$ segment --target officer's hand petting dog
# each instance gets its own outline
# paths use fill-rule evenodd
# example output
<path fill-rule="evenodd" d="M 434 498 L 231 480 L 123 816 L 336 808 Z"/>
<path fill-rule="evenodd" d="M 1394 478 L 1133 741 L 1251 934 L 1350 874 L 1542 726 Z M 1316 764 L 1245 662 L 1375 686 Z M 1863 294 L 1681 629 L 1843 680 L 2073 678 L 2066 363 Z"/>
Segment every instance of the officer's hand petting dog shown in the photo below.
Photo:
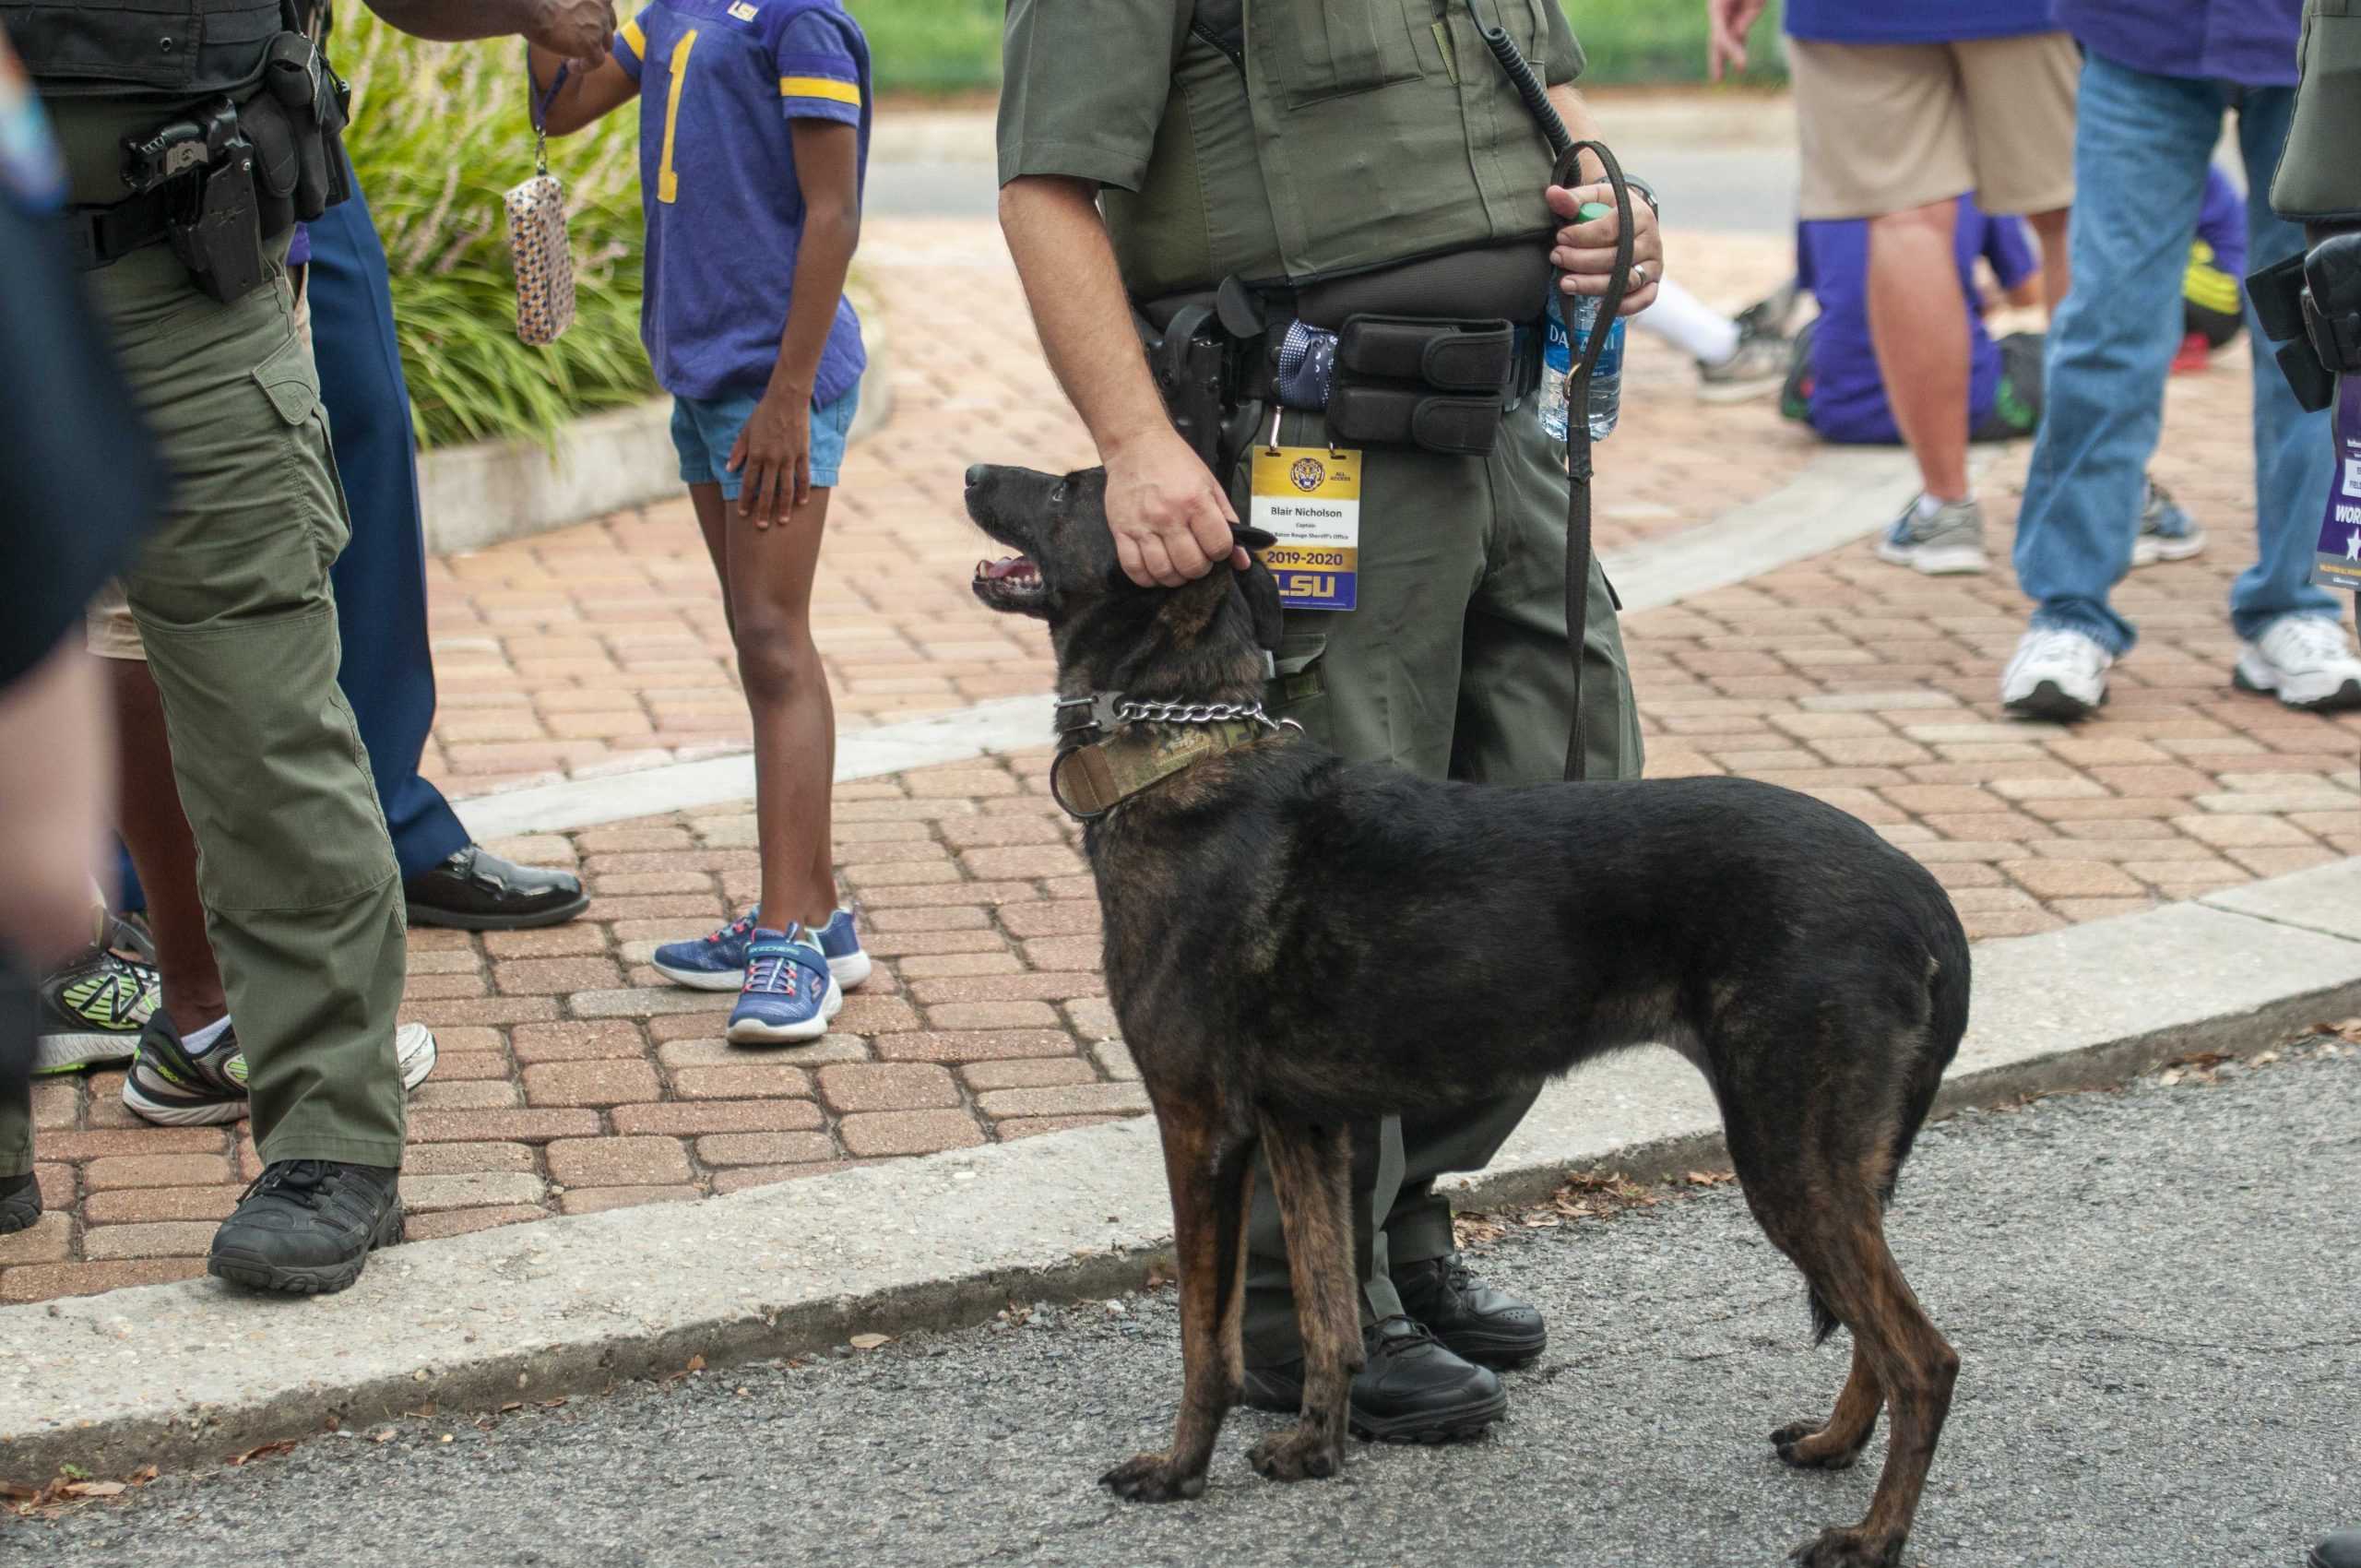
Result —
<path fill-rule="evenodd" d="M 1552 212 L 1568 221 L 1554 236 L 1551 265 L 1569 274 L 1560 284 L 1567 294 L 1604 296 L 1612 279 L 1619 226 L 1612 188 L 1603 181 L 1570 188 L 1551 185 L 1545 195 Z M 1655 299 L 1664 269 L 1661 231 L 1655 209 L 1634 190 L 1630 197 L 1633 220 L 1631 276 L 1619 314 L 1627 317 L 1647 308 Z M 1592 202 L 1609 208 L 1608 215 L 1585 221 L 1578 220 L 1582 207 Z"/>
<path fill-rule="evenodd" d="M 1131 440 L 1110 443 L 1105 456 L 1108 475 L 1106 506 L 1121 568 L 1136 585 L 1171 587 L 1204 576 L 1216 562 L 1227 561 L 1241 570 L 1249 563 L 1232 535 L 1238 518 L 1228 496 L 1190 445 L 1160 418 Z"/>

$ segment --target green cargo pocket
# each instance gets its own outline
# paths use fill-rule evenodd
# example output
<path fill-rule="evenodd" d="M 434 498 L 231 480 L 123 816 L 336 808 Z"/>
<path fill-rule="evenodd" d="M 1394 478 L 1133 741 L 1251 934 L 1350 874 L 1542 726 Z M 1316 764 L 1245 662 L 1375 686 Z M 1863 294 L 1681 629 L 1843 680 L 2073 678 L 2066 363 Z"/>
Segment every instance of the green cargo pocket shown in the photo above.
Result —
<path fill-rule="evenodd" d="M 298 447 L 307 448 L 316 456 L 327 481 L 326 494 L 314 497 L 319 504 L 307 507 L 316 520 L 315 546 L 323 570 L 332 566 L 350 540 L 350 520 L 310 344 L 298 332 L 264 360 L 251 374 L 274 410 L 295 434 L 285 462 L 293 494 L 303 497 L 314 482 Z"/>
<path fill-rule="evenodd" d="M 1423 73 L 1406 0 L 1281 0 L 1275 4 L 1248 7 L 1252 43 L 1275 63 L 1275 75 L 1285 105 L 1292 108 L 1415 78 Z"/>
<path fill-rule="evenodd" d="M 252 374 L 283 421 L 291 426 L 303 424 L 319 406 L 319 391 L 314 363 L 309 348 L 300 335 L 291 335 L 286 342 L 267 356 Z"/>

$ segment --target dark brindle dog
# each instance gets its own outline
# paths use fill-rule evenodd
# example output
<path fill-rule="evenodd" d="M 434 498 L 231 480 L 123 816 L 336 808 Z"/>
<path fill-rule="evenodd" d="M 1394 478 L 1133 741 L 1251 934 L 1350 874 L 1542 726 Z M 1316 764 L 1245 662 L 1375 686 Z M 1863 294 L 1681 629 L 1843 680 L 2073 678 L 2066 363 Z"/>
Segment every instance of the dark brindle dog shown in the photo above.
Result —
<path fill-rule="evenodd" d="M 1149 1502 L 1200 1495 L 1218 1427 L 1240 1391 L 1243 1235 L 1254 1148 L 1266 1153 L 1287 1239 L 1307 1362 L 1300 1424 L 1255 1445 L 1251 1463 L 1272 1479 L 1328 1476 L 1340 1467 L 1350 1377 L 1361 1358 L 1348 1204 L 1349 1119 L 1521 1089 L 1616 1048 L 1659 1041 L 1684 1054 L 1711 1082 L 1745 1196 L 1765 1233 L 1804 1273 L 1818 1332 L 1852 1331 L 1851 1372 L 1827 1420 L 1782 1426 L 1771 1439 L 1789 1465 L 1838 1467 L 1852 1462 L 1890 1408 L 1891 1448 L 1867 1518 L 1798 1549 L 1808 1564 L 1893 1564 L 1907 1535 L 1952 1391 L 1959 1359 L 1916 1300 L 1883 1240 L 1882 1210 L 1967 1021 L 1970 954 L 1949 898 L 1927 872 L 1854 817 L 1795 791 L 1731 778 L 1509 788 L 1425 782 L 1386 765 L 1349 766 L 1289 729 L 1210 753 L 1115 804 L 1086 835 L 1104 913 L 1107 983 L 1158 1121 L 1175 1216 L 1186 1382 L 1172 1449 L 1124 1462 L 1103 1479 L 1120 1495 Z M 973 589 L 987 605 L 1049 623 L 1062 698 L 1256 705 L 1281 622 L 1276 586 L 1260 564 L 1169 589 L 1135 588 L 1119 572 L 1103 510 L 1104 474 L 971 469 L 967 511 L 1021 558 L 979 568 Z M 1137 737 L 1183 744 L 1204 733 Z"/>

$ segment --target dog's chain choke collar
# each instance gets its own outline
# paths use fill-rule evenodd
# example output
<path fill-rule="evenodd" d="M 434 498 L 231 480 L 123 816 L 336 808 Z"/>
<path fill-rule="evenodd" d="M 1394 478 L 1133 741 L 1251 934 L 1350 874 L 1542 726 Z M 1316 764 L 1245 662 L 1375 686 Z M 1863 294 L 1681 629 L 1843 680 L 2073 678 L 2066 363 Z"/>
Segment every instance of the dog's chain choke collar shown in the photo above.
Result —
<path fill-rule="evenodd" d="M 1200 703 L 1127 699 L 1119 693 L 1097 693 L 1088 696 L 1055 699 L 1056 729 L 1061 737 L 1095 734 L 1103 738 L 1062 750 L 1051 766 L 1050 793 L 1061 808 L 1079 821 L 1094 822 L 1130 796 L 1201 761 L 1288 730 L 1300 733 L 1304 727 L 1291 719 L 1273 719 L 1262 703 Z M 1151 725 L 1181 727 L 1179 734 L 1133 728 Z"/>

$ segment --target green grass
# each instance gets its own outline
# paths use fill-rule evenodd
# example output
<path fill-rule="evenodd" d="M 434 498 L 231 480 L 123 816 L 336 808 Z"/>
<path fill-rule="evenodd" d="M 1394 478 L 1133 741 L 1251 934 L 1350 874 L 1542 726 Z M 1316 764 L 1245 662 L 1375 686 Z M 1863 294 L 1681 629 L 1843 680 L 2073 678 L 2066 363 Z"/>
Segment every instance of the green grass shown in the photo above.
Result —
<path fill-rule="evenodd" d="M 439 45 L 404 38 L 356 6 L 337 35 L 336 62 L 354 84 L 354 114 L 347 143 L 388 256 L 395 318 L 421 447 L 516 435 L 547 440 L 572 416 L 638 401 L 655 389 L 637 334 L 643 232 L 636 184 L 637 115 L 626 112 L 551 148 L 552 168 L 566 184 L 577 300 L 575 323 L 555 345 L 539 350 L 517 341 L 503 193 L 534 171 L 521 44 Z"/>
<path fill-rule="evenodd" d="M 875 78 L 880 90 L 940 94 L 995 89 L 1000 77 L 999 44 L 1003 9 L 1002 0 L 846 0 L 871 41 Z M 1703 0 L 1568 0 L 1567 10 L 1591 60 L 1587 82 L 1596 85 L 1691 83 L 1704 79 L 1706 31 Z M 1743 79 L 1767 83 L 1785 79 L 1773 42 L 1779 9 L 1775 4 L 1755 30 L 1754 64 Z M 1497 0 L 1478 0 L 1488 14 Z"/>

